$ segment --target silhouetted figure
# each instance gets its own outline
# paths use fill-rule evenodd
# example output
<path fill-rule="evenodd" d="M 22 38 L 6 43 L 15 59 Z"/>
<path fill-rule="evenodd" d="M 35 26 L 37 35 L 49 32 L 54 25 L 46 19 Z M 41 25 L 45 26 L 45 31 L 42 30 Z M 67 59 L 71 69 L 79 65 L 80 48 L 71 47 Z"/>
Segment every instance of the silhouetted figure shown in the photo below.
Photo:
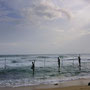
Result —
<path fill-rule="evenodd" d="M 60 58 L 58 56 L 58 72 L 60 72 Z"/>
<path fill-rule="evenodd" d="M 79 54 L 78 59 L 79 63 L 79 67 L 81 67 L 81 59 Z"/>
<path fill-rule="evenodd" d="M 90 86 L 90 82 L 89 81 L 88 86 Z"/>
<path fill-rule="evenodd" d="M 32 64 L 31 69 L 33 70 L 33 74 L 34 76 L 35 68 L 35 62 L 36 61 L 32 62 Z"/>
<path fill-rule="evenodd" d="M 79 69 L 81 72 L 81 59 L 79 54 L 78 59 L 79 65 Z"/>
<path fill-rule="evenodd" d="M 58 56 L 58 66 L 60 69 L 60 58 Z"/>
<path fill-rule="evenodd" d="M 58 56 L 58 72 L 60 72 L 60 58 Z"/>

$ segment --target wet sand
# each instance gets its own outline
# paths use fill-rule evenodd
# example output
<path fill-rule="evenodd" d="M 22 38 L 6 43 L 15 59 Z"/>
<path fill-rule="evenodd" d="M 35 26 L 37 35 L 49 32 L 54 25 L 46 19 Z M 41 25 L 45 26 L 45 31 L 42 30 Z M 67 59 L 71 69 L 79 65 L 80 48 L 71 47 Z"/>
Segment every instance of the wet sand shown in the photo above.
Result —
<path fill-rule="evenodd" d="M 0 90 L 90 90 L 90 86 L 88 86 L 88 84 L 90 81 L 90 79 L 80 79 L 76 80 L 68 81 L 61 83 L 57 83 L 50 85 L 52 84 L 48 85 L 43 85 L 29 86 L 15 87 L 0 87 Z"/>
<path fill-rule="evenodd" d="M 71 86 L 69 87 L 57 88 L 49 88 L 37 89 L 32 89 L 29 87 L 25 87 L 13 88 L 0 88 L 0 90 L 90 90 L 90 87 L 88 86 Z"/>

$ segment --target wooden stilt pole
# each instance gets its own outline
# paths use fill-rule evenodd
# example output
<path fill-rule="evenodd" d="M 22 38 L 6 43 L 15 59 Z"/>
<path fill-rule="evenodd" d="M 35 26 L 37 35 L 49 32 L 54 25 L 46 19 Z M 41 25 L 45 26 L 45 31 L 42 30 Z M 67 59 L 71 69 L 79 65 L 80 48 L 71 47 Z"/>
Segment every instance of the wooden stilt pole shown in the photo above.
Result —
<path fill-rule="evenodd" d="M 6 70 L 6 57 L 5 60 L 5 67 L 4 65 L 5 68 L 4 69 Z"/>

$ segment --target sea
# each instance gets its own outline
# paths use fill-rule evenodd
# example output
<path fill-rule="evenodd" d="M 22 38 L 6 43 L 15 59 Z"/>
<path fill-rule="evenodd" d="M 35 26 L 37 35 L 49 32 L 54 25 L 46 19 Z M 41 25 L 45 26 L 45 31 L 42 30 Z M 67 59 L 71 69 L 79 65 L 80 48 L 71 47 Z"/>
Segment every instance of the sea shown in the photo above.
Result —
<path fill-rule="evenodd" d="M 0 55 L 0 87 L 13 87 L 26 86 L 30 86 L 44 84 L 51 84 L 60 83 L 72 80 L 80 79 L 81 78 L 90 78 L 90 54 L 80 54 L 81 60 L 81 66 L 80 68 L 78 58 L 79 54 L 29 54 L 27 55 Z M 31 68 L 32 66 L 32 62 L 35 62 L 35 69 L 33 73 L 33 70 Z M 60 69 L 58 66 L 58 56 L 60 59 Z"/>

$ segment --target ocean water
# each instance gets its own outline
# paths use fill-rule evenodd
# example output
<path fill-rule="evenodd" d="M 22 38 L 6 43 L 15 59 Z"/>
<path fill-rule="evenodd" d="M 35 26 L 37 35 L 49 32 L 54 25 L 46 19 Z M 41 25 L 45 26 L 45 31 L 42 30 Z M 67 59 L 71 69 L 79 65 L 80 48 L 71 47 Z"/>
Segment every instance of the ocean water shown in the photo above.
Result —
<path fill-rule="evenodd" d="M 42 55 L 34 54 L 30 55 L 0 55 L 0 87 L 8 87 L 6 86 L 12 87 L 25 86 L 32 85 L 47 84 L 51 84 L 58 83 L 66 81 L 71 80 L 82 78 L 90 78 L 90 54 L 82 54 L 80 55 L 81 59 L 81 68 L 79 67 L 78 60 L 78 55 L 76 54 L 40 54 Z M 35 61 L 35 71 L 33 74 L 33 72 L 32 68 L 31 70 L 32 62 Z M 58 58 L 59 56 L 61 61 L 60 64 L 60 70 L 58 67 Z"/>

